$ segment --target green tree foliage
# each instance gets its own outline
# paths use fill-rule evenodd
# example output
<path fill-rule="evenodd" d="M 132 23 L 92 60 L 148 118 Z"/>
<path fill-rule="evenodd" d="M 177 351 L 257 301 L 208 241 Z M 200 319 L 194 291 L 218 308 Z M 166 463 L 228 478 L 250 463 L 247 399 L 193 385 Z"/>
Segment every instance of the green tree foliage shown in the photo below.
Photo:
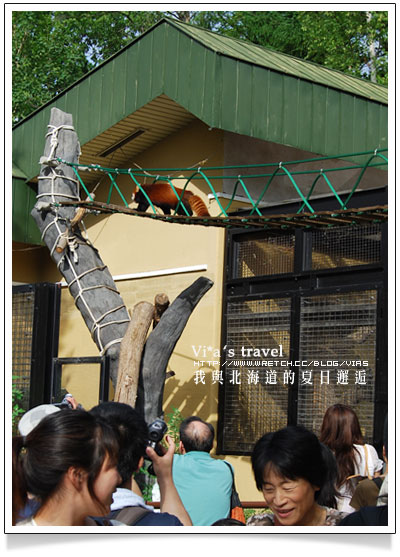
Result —
<path fill-rule="evenodd" d="M 267 12 L 259 11 L 255 12 L 243 11 L 236 11 L 234 12 L 199 12 L 194 19 L 200 25 L 208 29 L 236 38 L 246 40 L 254 44 L 264 46 L 302 58 L 306 55 L 306 51 L 303 39 L 303 32 L 301 28 L 298 16 L 298 12 Z"/>
<path fill-rule="evenodd" d="M 26 411 L 20 406 L 24 398 L 24 394 L 14 383 L 14 381 L 18 380 L 18 376 L 12 376 L 13 383 L 12 384 L 12 425 L 13 429 L 15 429 L 20 417 Z"/>
<path fill-rule="evenodd" d="M 342 71 L 351 75 L 387 84 L 388 24 L 388 12 L 343 11 L 263 12 L 236 11 L 234 12 L 199 12 L 194 17 L 194 22 L 208 29 L 264 46 L 335 69 Z"/>
<path fill-rule="evenodd" d="M 166 16 L 197 25 L 218 33 L 245 40 L 348 73 L 355 76 L 387 84 L 388 12 L 340 11 L 325 12 L 319 11 L 257 11 L 201 12 L 189 11 L 147 12 L 135 11 L 30 12 L 14 11 L 13 16 L 13 121 L 17 122 L 48 101 L 100 63 L 111 56 L 158 21 L 161 17 Z"/>
<path fill-rule="evenodd" d="M 180 426 L 184 418 L 180 410 L 174 407 L 173 407 L 171 412 L 166 415 L 166 419 L 168 426 L 168 434 L 173 440 L 175 444 L 175 453 L 179 454 L 179 450 L 180 433 L 179 435 Z"/>
<path fill-rule="evenodd" d="M 299 17 L 307 52 L 305 58 L 326 66 L 360 77 L 387 85 L 388 21 L 387 12 L 336 12 L 300 12 Z"/>
<path fill-rule="evenodd" d="M 13 121 L 17 122 L 45 103 L 99 64 L 114 54 L 160 19 L 163 15 L 158 12 L 29 12 L 15 11 L 13 15 L 12 27 L 13 73 Z"/>

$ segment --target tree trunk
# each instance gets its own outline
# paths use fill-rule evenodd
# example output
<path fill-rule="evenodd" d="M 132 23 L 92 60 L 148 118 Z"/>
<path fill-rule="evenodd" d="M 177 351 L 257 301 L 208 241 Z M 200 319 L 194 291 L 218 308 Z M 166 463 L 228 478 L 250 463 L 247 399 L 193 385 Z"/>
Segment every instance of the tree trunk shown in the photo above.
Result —
<path fill-rule="evenodd" d="M 79 198 L 79 184 L 73 169 L 69 166 L 55 161 L 56 156 L 74 164 L 79 162 L 80 147 L 77 135 L 72 126 L 72 116 L 54 107 L 51 111 L 49 131 L 46 142 L 39 179 L 37 202 L 31 213 L 42 234 L 42 238 L 49 249 L 51 256 L 67 283 L 71 294 L 101 354 L 110 355 L 110 374 L 115 388 L 117 378 L 120 343 L 125 333 L 130 319 L 126 308 L 109 271 L 102 261 L 96 249 L 85 240 L 78 229 L 71 230 L 70 222 L 74 219 L 76 211 L 74 207 L 54 207 L 57 202 Z"/>
<path fill-rule="evenodd" d="M 153 329 L 146 342 L 143 354 L 139 382 L 138 395 L 136 403 L 136 408 L 143 416 L 148 425 L 157 418 L 163 416 L 162 406 L 167 364 L 174 348 L 193 310 L 202 297 L 214 285 L 211 280 L 205 277 L 201 277 L 180 294 L 163 314 L 157 326 Z"/>

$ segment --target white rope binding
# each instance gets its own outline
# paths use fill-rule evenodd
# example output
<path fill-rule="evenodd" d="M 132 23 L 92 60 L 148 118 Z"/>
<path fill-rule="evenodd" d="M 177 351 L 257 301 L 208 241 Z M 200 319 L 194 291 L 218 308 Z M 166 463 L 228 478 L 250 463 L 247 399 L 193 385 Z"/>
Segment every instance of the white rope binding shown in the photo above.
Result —
<path fill-rule="evenodd" d="M 50 144 L 51 148 L 50 152 L 48 156 L 41 156 L 39 163 L 44 165 L 53 166 L 58 166 L 57 160 L 53 158 L 56 149 L 58 145 L 58 133 L 61 129 L 66 130 L 75 131 L 73 126 L 67 125 L 61 125 L 57 127 L 52 125 L 48 124 L 47 128 L 52 128 L 52 130 L 47 133 L 45 137 L 50 137 Z"/>
<path fill-rule="evenodd" d="M 67 263 L 74 277 L 68 284 L 69 290 L 75 282 L 78 288 L 78 292 L 74 299 L 75 304 L 80 299 L 86 310 L 92 322 L 92 326 L 90 330 L 93 340 L 97 339 L 97 344 L 100 350 L 100 356 L 104 355 L 110 347 L 122 341 L 122 338 L 113 339 L 104 345 L 101 338 L 101 332 L 106 327 L 115 324 L 130 322 L 130 318 L 125 305 L 120 305 L 106 312 L 96 319 L 84 297 L 84 293 L 99 288 L 105 288 L 115 293 L 119 294 L 118 290 L 107 285 L 97 285 L 89 286 L 84 288 L 80 281 L 83 277 L 92 272 L 106 269 L 106 265 L 96 267 L 87 270 L 78 275 L 67 253 L 63 253 L 57 264 L 58 271 L 63 260 Z M 57 127 L 50 125 L 47 126 L 53 129 L 46 134 L 46 138 L 51 136 L 50 141 L 51 150 L 48 156 L 41 157 L 40 164 L 44 164 L 50 167 L 52 172 L 51 176 L 39 176 L 39 179 L 46 179 L 51 181 L 51 192 L 38 194 L 37 199 L 48 196 L 51 197 L 53 206 L 56 204 L 56 196 L 70 198 L 80 201 L 79 188 L 79 182 L 75 179 L 63 175 L 57 174 L 53 167 L 58 166 L 58 161 L 53 157 L 58 144 L 58 132 L 62 129 L 70 130 L 74 131 L 73 126 L 63 125 Z M 66 245 L 73 258 L 74 264 L 78 264 L 78 241 L 77 237 L 69 232 L 67 227 L 63 232 L 59 225 L 59 221 L 67 222 L 66 218 L 60 217 L 58 213 L 59 209 L 56 207 L 56 214 L 54 218 L 44 229 L 41 236 L 42 241 L 51 226 L 55 226 L 58 233 L 54 244 L 50 251 L 50 255 L 53 256 L 55 250 L 61 245 Z M 55 192 L 55 180 L 58 179 L 68 180 L 76 184 L 78 191 L 78 196 Z M 100 324 L 107 316 L 124 308 L 128 317 L 120 320 L 115 320 Z M 91 245 L 89 241 L 86 242 Z"/>

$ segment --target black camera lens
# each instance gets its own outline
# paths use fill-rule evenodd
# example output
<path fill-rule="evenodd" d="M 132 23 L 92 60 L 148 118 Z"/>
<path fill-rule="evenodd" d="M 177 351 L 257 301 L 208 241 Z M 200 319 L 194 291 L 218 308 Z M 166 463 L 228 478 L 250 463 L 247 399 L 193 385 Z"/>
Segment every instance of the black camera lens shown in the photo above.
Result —
<path fill-rule="evenodd" d="M 167 424 L 161 419 L 157 419 L 148 427 L 148 434 L 149 444 L 154 448 L 162 439 L 168 428 Z"/>

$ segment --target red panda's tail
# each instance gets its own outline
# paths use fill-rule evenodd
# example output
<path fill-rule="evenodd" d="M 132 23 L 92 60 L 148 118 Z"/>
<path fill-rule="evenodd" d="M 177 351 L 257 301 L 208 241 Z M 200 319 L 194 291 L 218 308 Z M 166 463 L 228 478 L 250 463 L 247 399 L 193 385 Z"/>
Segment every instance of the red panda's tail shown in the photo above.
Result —
<path fill-rule="evenodd" d="M 188 199 L 188 201 L 192 209 L 196 216 L 210 216 L 206 206 L 205 204 L 199 196 L 195 195 L 191 195 Z"/>

